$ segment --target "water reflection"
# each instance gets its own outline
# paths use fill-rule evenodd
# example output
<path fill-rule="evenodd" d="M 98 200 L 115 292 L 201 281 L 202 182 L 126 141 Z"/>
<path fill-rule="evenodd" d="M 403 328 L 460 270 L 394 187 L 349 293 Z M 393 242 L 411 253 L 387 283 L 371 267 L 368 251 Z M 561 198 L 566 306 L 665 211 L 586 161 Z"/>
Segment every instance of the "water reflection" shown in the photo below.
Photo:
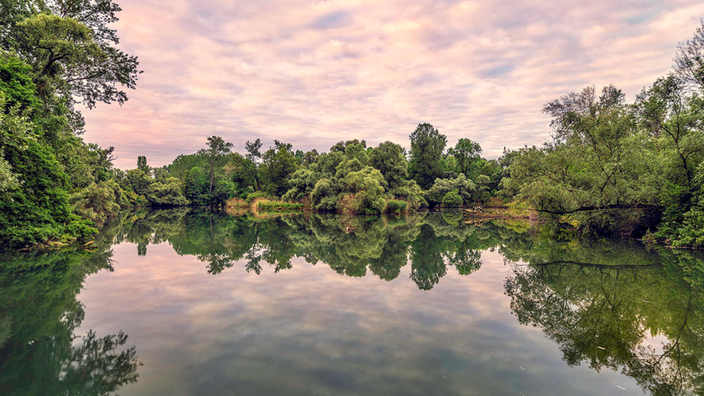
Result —
<path fill-rule="evenodd" d="M 508 276 L 501 275 L 504 297 L 510 300 L 511 322 L 536 327 L 557 345 L 567 366 L 586 365 L 596 372 L 616 370 L 634 379 L 644 392 L 654 395 L 704 394 L 704 258 L 697 252 L 642 247 L 639 243 L 619 241 L 555 240 L 549 230 L 519 222 L 467 223 L 459 210 L 399 217 L 351 217 L 315 214 L 261 217 L 246 213 L 238 216 L 180 209 L 131 213 L 107 227 L 95 245 L 94 251 L 5 259 L 0 277 L 0 394 L 108 394 L 138 379 L 136 354 L 123 333 L 100 338 L 92 331 L 78 341 L 72 338 L 85 313 L 76 296 L 88 275 L 111 268 L 111 245 L 133 242 L 138 257 L 150 257 L 150 251 L 167 249 L 202 262 L 210 282 L 188 276 L 174 288 L 212 290 L 216 303 L 207 307 L 226 306 L 228 295 L 212 289 L 214 281 L 238 272 L 260 279 L 259 275 L 287 273 L 304 261 L 316 266 L 325 266 L 346 279 L 368 276 L 390 282 L 396 279 L 421 291 L 382 304 L 373 312 L 359 309 L 341 313 L 334 308 L 343 294 L 346 306 L 365 306 L 399 287 L 336 291 L 318 288 L 318 297 L 294 291 L 309 286 L 287 285 L 294 298 L 276 300 L 282 311 L 259 311 L 240 317 L 244 302 L 217 319 L 230 321 L 227 329 L 242 329 L 242 339 L 230 342 L 232 349 L 221 360 L 244 356 L 253 364 L 289 367 L 301 365 L 299 353 L 318 371 L 299 372 L 329 383 L 327 388 L 354 394 L 358 374 L 370 381 L 385 380 L 367 388 L 430 394 L 459 393 L 437 383 L 437 389 L 420 380 L 420 372 L 453 366 L 441 378 L 458 373 L 463 366 L 480 378 L 497 377 L 496 383 L 519 377 L 482 361 L 497 344 L 471 336 L 470 332 L 505 331 L 508 322 L 475 324 L 466 315 L 482 296 L 472 290 L 474 301 L 459 298 L 457 282 L 451 293 L 437 286 L 458 278 L 486 280 L 482 252 L 494 251 L 502 256 Z M 345 362 L 346 374 L 326 368 L 330 357 L 317 348 L 342 349 L 356 360 Z M 247 376 L 244 380 L 250 388 L 282 393 L 268 380 Z M 237 297 L 243 301 L 262 299 L 240 282 Z M 389 380 L 389 369 L 395 365 L 398 378 L 414 378 L 406 384 Z M 288 282 L 304 281 L 294 277 L 284 282 L 267 280 L 278 291 Z M 477 385 L 476 389 L 495 394 L 513 393 Z M 212 338 L 228 335 L 208 327 Z M 328 299 L 323 305 L 312 304 L 311 298 Z M 552 394 L 536 383 L 533 390 L 547 394 Z M 432 365 L 422 359 L 437 355 Z M 440 294 L 444 299 L 441 304 L 433 299 Z M 390 347 L 402 339 L 404 346 Z M 168 318 L 178 326 L 179 318 Z"/>
<path fill-rule="evenodd" d="M 105 234 L 118 243 L 125 241 L 136 243 L 138 255 L 146 255 L 148 245 L 168 242 L 179 255 L 191 255 L 206 263 L 208 273 L 219 274 L 244 260 L 246 271 L 261 274 L 263 264 L 268 264 L 276 272 L 292 268 L 292 258 L 301 256 L 309 263 L 326 265 L 339 274 L 354 277 L 366 276 L 368 270 L 380 278 L 388 281 L 398 278 L 401 269 L 410 261 L 412 269 L 411 278 L 421 290 L 431 290 L 447 272 L 447 266 L 454 266 L 461 275 L 468 275 L 481 268 L 481 251 L 499 246 L 504 239 L 517 239 L 530 237 L 527 233 L 488 223 L 481 226 L 467 224 L 463 219 L 461 211 L 448 211 L 440 213 L 398 217 L 346 217 L 331 215 L 309 214 L 305 216 L 273 216 L 264 219 L 250 215 L 237 216 L 189 211 L 185 209 L 136 213 L 113 225 Z"/>
<path fill-rule="evenodd" d="M 74 332 L 84 319 L 84 306 L 75 298 L 82 287 L 85 277 L 102 269 L 109 269 L 110 252 L 103 249 L 102 253 L 57 253 L 49 255 L 24 256 L 12 258 L 2 257 L 0 271 L 0 395 L 105 395 L 115 391 L 124 385 L 137 381 L 137 361 L 135 347 L 126 348 L 127 335 L 123 333 L 101 337 L 91 330 L 85 336 L 75 337 Z"/>
<path fill-rule="evenodd" d="M 584 362 L 597 371 L 607 368 L 618 370 L 633 378 L 652 395 L 704 395 L 704 296 L 702 286 L 704 279 L 704 268 L 701 256 L 692 252 L 660 250 L 652 251 L 637 248 L 614 250 L 612 246 L 602 244 L 566 249 L 564 245 L 546 243 L 541 249 L 515 249 L 510 253 L 532 264 L 528 267 L 516 267 L 505 283 L 506 294 L 511 297 L 511 307 L 521 323 L 540 327 L 548 337 L 557 342 L 568 365 L 577 365 Z M 642 340 L 655 337 L 656 342 L 647 343 Z"/>

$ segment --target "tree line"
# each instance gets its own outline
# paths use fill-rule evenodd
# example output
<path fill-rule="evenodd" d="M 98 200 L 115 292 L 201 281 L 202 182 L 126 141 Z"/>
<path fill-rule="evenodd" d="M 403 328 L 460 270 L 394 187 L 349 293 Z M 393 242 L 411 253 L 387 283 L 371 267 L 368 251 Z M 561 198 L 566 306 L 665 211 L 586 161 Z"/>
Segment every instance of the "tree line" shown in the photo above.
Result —
<path fill-rule="evenodd" d="M 572 230 L 640 236 L 682 246 L 704 247 L 704 203 L 702 191 L 704 148 L 704 27 L 698 28 L 693 39 L 679 45 L 673 72 L 643 90 L 633 103 L 626 103 L 623 92 L 612 85 L 599 92 L 592 86 L 545 104 L 544 111 L 552 117 L 553 140 L 543 146 L 508 150 L 498 159 L 483 159 L 480 144 L 465 137 L 449 148 L 446 136 L 429 124 L 420 124 L 410 135 L 410 150 L 389 140 L 371 148 L 363 139 L 337 142 L 326 152 L 294 150 L 291 144 L 277 140 L 265 151 L 260 139 L 245 142 L 246 153 L 233 152 L 233 144 L 216 135 L 208 138 L 204 148 L 192 154 L 178 156 L 169 166 L 150 168 L 145 157 L 138 157 L 137 168 L 125 171 L 113 167 L 113 147 L 103 148 L 82 140 L 85 122 L 75 106 L 80 103 L 92 108 L 100 102 L 122 104 L 128 99 L 125 90 L 135 88 L 139 72 L 137 58 L 116 48 L 118 36 L 108 25 L 116 20 L 120 7 L 108 0 L 94 1 L 52 0 L 2 0 L 0 40 L 0 246 L 18 248 L 40 244 L 51 247 L 90 238 L 104 222 L 126 208 L 195 205 L 219 209 L 229 202 L 248 202 L 265 198 L 281 202 L 300 202 L 314 211 L 363 214 L 408 213 L 424 208 L 507 204 L 539 211 L 560 227 Z"/>

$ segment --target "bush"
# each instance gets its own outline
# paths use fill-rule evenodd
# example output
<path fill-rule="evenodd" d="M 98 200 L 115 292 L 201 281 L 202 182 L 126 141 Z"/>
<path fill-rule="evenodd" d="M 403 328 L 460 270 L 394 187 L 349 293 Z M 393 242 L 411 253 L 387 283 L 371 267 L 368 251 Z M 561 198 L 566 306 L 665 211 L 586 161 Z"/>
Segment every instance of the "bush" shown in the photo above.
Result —
<path fill-rule="evenodd" d="M 260 192 L 254 192 L 247 195 L 245 201 L 246 199 L 247 204 L 250 204 L 255 200 L 259 198 L 269 198 L 269 196 L 267 193 L 259 191 Z"/>
<path fill-rule="evenodd" d="M 463 202 L 468 203 L 472 201 L 476 192 L 476 185 L 462 174 L 460 174 L 456 179 L 437 179 L 431 188 L 424 193 L 424 197 L 427 201 L 430 207 L 434 207 L 442 204 L 444 206 L 443 200 L 446 195 L 453 190 L 459 195 Z"/>
<path fill-rule="evenodd" d="M 311 204 L 312 208 L 319 211 L 334 211 L 337 209 L 338 195 L 336 192 L 332 181 L 328 179 L 321 179 L 316 184 L 310 196 Z"/>
<path fill-rule="evenodd" d="M 685 247 L 704 248 L 704 210 L 696 207 L 684 214 L 684 220 L 681 226 L 677 228 L 672 237 L 672 245 L 680 247 Z"/>
<path fill-rule="evenodd" d="M 406 212 L 408 207 L 408 203 L 406 201 L 396 200 L 387 200 L 386 203 L 385 213 L 402 213 Z"/>
<path fill-rule="evenodd" d="M 442 207 L 452 208 L 461 207 L 464 203 L 457 190 L 452 190 L 445 195 L 442 200 Z"/>
<path fill-rule="evenodd" d="M 265 199 L 257 199 L 252 206 L 252 210 L 267 211 L 296 211 L 303 210 L 303 203 L 293 203 L 281 201 Z"/>

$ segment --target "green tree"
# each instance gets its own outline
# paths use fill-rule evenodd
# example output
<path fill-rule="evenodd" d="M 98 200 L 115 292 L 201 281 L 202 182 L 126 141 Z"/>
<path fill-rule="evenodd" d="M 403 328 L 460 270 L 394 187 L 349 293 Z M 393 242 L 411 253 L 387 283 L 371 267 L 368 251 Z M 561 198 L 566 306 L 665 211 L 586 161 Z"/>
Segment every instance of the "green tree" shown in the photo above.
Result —
<path fill-rule="evenodd" d="M 426 189 L 430 188 L 437 178 L 441 177 L 444 171 L 441 164 L 441 160 L 447 141 L 446 136 L 441 134 L 431 124 L 419 124 L 415 131 L 410 135 L 411 145 L 410 153 L 411 157 L 409 165 L 410 175 L 418 184 L 421 188 Z"/>
<path fill-rule="evenodd" d="M 406 180 L 408 176 L 408 162 L 406 158 L 404 149 L 400 145 L 387 141 L 373 149 L 369 155 L 369 165 L 381 172 L 388 184 L 388 188 L 392 191 L 398 188 L 406 185 Z"/>
<path fill-rule="evenodd" d="M 481 161 L 481 155 L 482 149 L 479 143 L 473 141 L 467 138 L 460 138 L 455 147 L 448 149 L 448 154 L 455 158 L 458 172 L 465 174 L 466 178 L 475 179 L 478 166 Z"/>
<path fill-rule="evenodd" d="M 218 136 L 212 136 L 207 138 L 207 148 L 201 149 L 198 153 L 204 156 L 208 159 L 210 170 L 210 178 L 209 193 L 213 192 L 215 169 L 216 165 L 220 165 L 226 154 L 230 152 L 234 144 L 227 142 L 225 142 L 223 138 Z"/>
<path fill-rule="evenodd" d="M 116 22 L 120 7 L 110 1 L 80 1 L 58 0 L 54 2 L 36 2 L 36 9 L 26 2 L 17 2 L 12 6 L 43 12 L 34 14 L 17 23 L 11 33 L 13 37 L 5 42 L 12 45 L 9 49 L 14 50 L 31 65 L 34 71 L 34 79 L 41 97 L 44 101 L 49 101 L 52 95 L 58 94 L 72 106 L 76 97 L 89 108 L 93 108 L 98 102 L 123 104 L 127 99 L 127 94 L 120 87 L 134 89 L 139 72 L 137 58 L 127 54 L 115 47 L 119 40 L 115 30 L 108 27 L 108 24 Z"/>
<path fill-rule="evenodd" d="M 276 141 L 277 149 L 270 148 L 263 156 L 262 169 L 263 178 L 266 182 L 266 192 L 275 196 L 282 196 L 290 189 L 290 179 L 293 174 L 298 168 L 298 162 L 291 150 L 291 145 Z"/>

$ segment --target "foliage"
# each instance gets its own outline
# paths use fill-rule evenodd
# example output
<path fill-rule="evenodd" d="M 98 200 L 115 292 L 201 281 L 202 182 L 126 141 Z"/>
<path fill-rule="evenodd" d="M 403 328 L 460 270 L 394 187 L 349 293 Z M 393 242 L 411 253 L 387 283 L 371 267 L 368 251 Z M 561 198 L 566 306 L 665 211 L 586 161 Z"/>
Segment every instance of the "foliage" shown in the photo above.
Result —
<path fill-rule="evenodd" d="M 471 179 L 475 177 L 482 159 L 481 156 L 482 149 L 479 143 L 473 141 L 467 138 L 461 138 L 454 147 L 448 150 L 448 154 L 454 158 L 456 163 L 456 168 L 458 173 L 463 173 L 466 177 Z"/>
<path fill-rule="evenodd" d="M 0 108 L 2 115 L 0 134 L 0 242 L 3 248 L 27 246 L 43 243 L 47 246 L 54 247 L 88 237 L 96 231 L 94 226 L 100 225 L 120 209 L 134 205 L 138 197 L 130 191 L 120 172 L 112 169 L 112 147 L 104 149 L 94 144 L 87 144 L 77 135 L 83 132 L 83 118 L 73 107 L 79 102 L 91 109 L 98 102 L 125 102 L 127 97 L 120 87 L 135 88 L 138 60 L 114 47 L 118 40 L 116 32 L 106 26 L 115 21 L 120 8 L 109 1 L 92 2 L 34 1 L 12 0 L 2 2 L 0 37 Z"/>
<path fill-rule="evenodd" d="M 446 136 L 441 134 L 431 124 L 419 124 L 415 131 L 410 135 L 411 145 L 411 159 L 409 165 L 410 175 L 418 184 L 422 189 L 428 189 L 432 186 L 436 179 L 442 176 L 444 170 L 440 161 L 447 141 Z"/>
<path fill-rule="evenodd" d="M 391 199 L 386 201 L 386 205 L 385 212 L 391 214 L 396 214 L 408 212 L 407 211 L 409 205 L 407 201 L 395 200 Z"/>
<path fill-rule="evenodd" d="M 127 99 L 127 94 L 119 86 L 135 89 L 138 70 L 138 59 L 114 47 L 119 41 L 115 31 L 106 25 L 117 21 L 116 13 L 121 10 L 117 5 L 107 1 L 73 3 L 69 6 L 62 1 L 49 3 L 39 11 L 45 11 L 30 16 L 18 23 L 12 33 L 13 49 L 28 63 L 32 66 L 34 82 L 38 85 L 40 97 L 46 102 L 55 94 L 73 103 L 74 98 L 78 98 L 89 108 L 93 108 L 98 102 L 123 104 Z"/>
<path fill-rule="evenodd" d="M 261 198 L 254 201 L 251 207 L 253 210 L 266 211 L 299 211 L 303 209 L 303 203 L 294 203 L 282 201 L 267 199 L 263 199 Z"/>
<path fill-rule="evenodd" d="M 383 183 L 385 183 L 384 179 L 380 171 L 368 166 L 361 170 L 348 173 L 341 182 L 343 193 L 351 194 L 351 199 L 348 205 L 344 205 L 341 209 L 346 212 L 371 214 L 369 213 L 375 213 L 379 214 L 383 212 L 386 206 Z"/>
<path fill-rule="evenodd" d="M 272 196 L 282 196 L 290 189 L 290 177 L 298 168 L 298 162 L 291 150 L 290 144 L 281 143 L 277 141 L 277 149 L 271 148 L 264 153 L 262 157 L 261 173 L 263 186 L 262 189 Z"/>
<path fill-rule="evenodd" d="M 248 194 L 246 197 L 246 202 L 249 204 L 260 198 L 269 198 L 268 194 L 264 192 L 255 192 Z"/>
<path fill-rule="evenodd" d="M 474 183 L 466 178 L 462 173 L 459 176 L 453 179 L 437 179 L 431 188 L 424 193 L 424 197 L 430 207 L 440 206 L 443 202 L 443 198 L 450 192 L 455 191 L 461 199 L 462 203 L 469 203 L 474 201 L 473 195 L 476 191 L 476 187 Z"/>
<path fill-rule="evenodd" d="M 442 202 L 442 207 L 453 208 L 462 207 L 464 203 L 463 199 L 459 194 L 457 190 L 453 190 L 444 195 Z"/>

